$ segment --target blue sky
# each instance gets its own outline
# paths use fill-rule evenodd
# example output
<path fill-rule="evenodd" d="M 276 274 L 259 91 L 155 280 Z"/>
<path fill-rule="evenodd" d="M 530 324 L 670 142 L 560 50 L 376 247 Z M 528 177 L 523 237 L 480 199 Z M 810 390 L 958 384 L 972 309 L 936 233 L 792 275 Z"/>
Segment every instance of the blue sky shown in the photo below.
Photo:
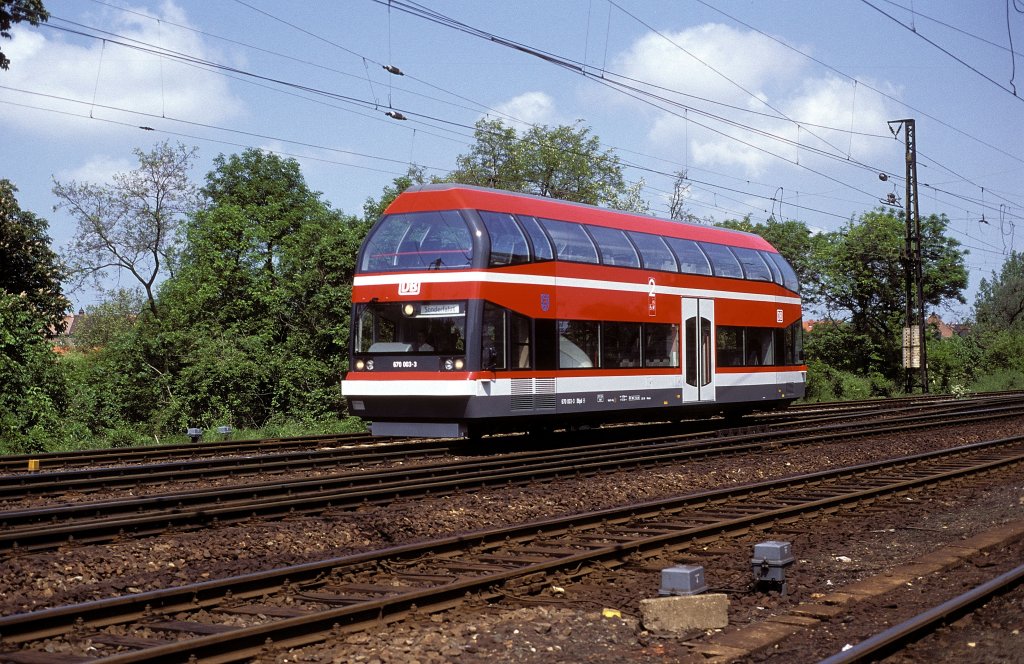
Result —
<path fill-rule="evenodd" d="M 192 176 L 200 183 L 216 156 L 259 146 L 297 159 L 310 186 L 335 208 L 354 215 L 412 162 L 443 175 L 472 142 L 472 125 L 484 115 L 518 125 L 582 122 L 623 159 L 630 182 L 642 181 L 653 214 L 665 216 L 674 173 L 685 168 L 692 182 L 686 208 L 701 218 L 797 219 L 815 228 L 833 231 L 894 193 L 903 199 L 904 146 L 890 134 L 888 120 L 916 119 L 920 214 L 946 213 L 952 235 L 970 249 L 971 298 L 979 280 L 1000 267 L 1008 251 L 1024 249 L 1024 20 L 1011 0 L 837 0 L 833 2 L 725 0 L 525 0 L 487 3 L 469 0 L 303 2 L 258 0 L 152 2 L 45 0 L 52 20 L 36 29 L 21 23 L 1 48 L 14 62 L 0 77 L 0 175 L 16 183 L 20 206 L 47 218 L 58 248 L 72 238 L 74 223 L 63 211 L 53 212 L 52 180 L 107 183 L 113 173 L 135 168 L 134 147 L 148 150 L 163 139 L 198 146 L 200 157 Z M 95 292 L 73 293 L 75 308 L 96 302 Z M 965 317 L 970 308 L 961 306 L 946 317 Z M 387 73 L 385 64 L 401 69 L 403 77 Z M 388 118 L 387 111 L 399 111 L 407 120 Z"/>

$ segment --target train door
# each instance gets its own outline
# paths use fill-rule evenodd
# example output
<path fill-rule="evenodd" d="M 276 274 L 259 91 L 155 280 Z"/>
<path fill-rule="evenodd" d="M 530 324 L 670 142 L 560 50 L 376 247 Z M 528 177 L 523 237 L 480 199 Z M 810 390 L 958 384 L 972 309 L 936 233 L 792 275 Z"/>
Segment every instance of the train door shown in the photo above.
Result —
<path fill-rule="evenodd" d="M 683 378 L 683 402 L 706 401 L 714 401 L 716 397 L 715 366 L 714 301 L 709 299 L 693 298 L 682 298 L 683 360 L 682 364 Z"/>

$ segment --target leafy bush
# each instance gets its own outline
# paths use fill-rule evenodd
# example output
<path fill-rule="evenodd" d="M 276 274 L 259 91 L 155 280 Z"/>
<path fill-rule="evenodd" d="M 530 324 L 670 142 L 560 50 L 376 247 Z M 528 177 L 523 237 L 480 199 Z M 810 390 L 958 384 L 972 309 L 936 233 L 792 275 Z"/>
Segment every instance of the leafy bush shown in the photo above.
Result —
<path fill-rule="evenodd" d="M 1003 368 L 980 375 L 970 386 L 971 390 L 977 392 L 992 392 L 1014 390 L 1024 390 L 1024 372 L 1015 368 Z"/>
<path fill-rule="evenodd" d="M 871 379 L 851 372 L 838 370 L 820 361 L 810 360 L 808 364 L 808 376 L 805 400 L 811 402 L 863 399 L 873 395 L 872 383 Z"/>
<path fill-rule="evenodd" d="M 955 390 L 961 390 L 972 382 L 977 368 L 981 360 L 982 350 L 975 338 L 954 336 L 947 339 L 930 340 L 928 346 L 928 368 L 930 387 L 932 391 L 949 393 Z"/>

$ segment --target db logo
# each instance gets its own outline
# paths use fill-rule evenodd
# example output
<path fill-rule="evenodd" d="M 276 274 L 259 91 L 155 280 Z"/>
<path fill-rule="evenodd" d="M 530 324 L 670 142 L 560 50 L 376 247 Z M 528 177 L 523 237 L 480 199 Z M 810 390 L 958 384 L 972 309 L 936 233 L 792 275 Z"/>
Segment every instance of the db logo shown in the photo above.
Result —
<path fill-rule="evenodd" d="M 420 292 L 420 282 L 400 282 L 398 286 L 398 295 L 418 295 Z"/>

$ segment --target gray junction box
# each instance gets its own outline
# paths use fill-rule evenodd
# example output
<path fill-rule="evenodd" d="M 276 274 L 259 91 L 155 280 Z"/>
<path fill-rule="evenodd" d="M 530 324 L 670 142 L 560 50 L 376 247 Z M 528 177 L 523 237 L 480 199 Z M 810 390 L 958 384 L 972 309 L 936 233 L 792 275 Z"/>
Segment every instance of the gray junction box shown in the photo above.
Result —
<path fill-rule="evenodd" d="M 792 554 L 791 542 L 773 541 L 767 541 L 755 545 L 751 564 L 755 585 L 772 584 L 781 587 L 781 591 L 785 594 L 785 569 L 793 563 L 795 559 Z"/>
<path fill-rule="evenodd" d="M 661 575 L 661 587 L 658 595 L 665 596 L 671 595 L 678 596 L 684 596 L 702 593 L 707 589 L 703 566 L 695 565 L 681 565 L 663 569 Z"/>

